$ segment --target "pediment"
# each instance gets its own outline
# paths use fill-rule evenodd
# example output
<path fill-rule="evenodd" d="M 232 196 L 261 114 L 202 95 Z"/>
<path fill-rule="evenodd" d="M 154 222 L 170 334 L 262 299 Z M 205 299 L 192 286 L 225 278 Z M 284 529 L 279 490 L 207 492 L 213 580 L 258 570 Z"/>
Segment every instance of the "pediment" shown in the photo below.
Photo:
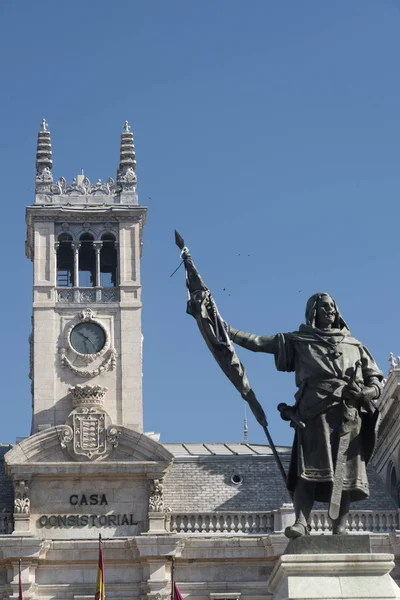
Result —
<path fill-rule="evenodd" d="M 54 426 L 31 436 L 16 444 L 5 456 L 5 462 L 10 475 L 17 468 L 20 473 L 24 466 L 27 473 L 39 472 L 48 473 L 60 471 L 61 462 L 65 472 L 74 472 L 78 469 L 84 472 L 93 473 L 107 469 L 107 472 L 148 472 L 152 470 L 167 470 L 173 459 L 173 455 L 162 445 L 146 435 L 122 426 L 114 427 L 118 432 L 118 437 L 109 448 L 106 456 L 93 456 L 92 460 L 85 456 L 80 456 L 72 452 L 65 442 L 65 426 Z"/>

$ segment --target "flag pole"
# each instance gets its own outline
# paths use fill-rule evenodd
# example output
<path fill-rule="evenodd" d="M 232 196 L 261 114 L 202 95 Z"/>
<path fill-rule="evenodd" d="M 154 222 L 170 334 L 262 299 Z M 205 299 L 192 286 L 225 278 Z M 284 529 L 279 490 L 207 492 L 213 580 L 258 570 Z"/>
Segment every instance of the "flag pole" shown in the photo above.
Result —
<path fill-rule="evenodd" d="M 22 585 L 21 568 L 21 559 L 19 559 L 19 600 L 23 600 Z"/>
<path fill-rule="evenodd" d="M 104 562 L 102 542 L 102 538 L 99 532 L 99 551 L 98 566 L 96 583 L 96 587 L 95 600 L 105 600 L 105 596 L 104 573 Z"/>
<path fill-rule="evenodd" d="M 174 595 L 175 576 L 175 558 L 176 557 L 172 556 L 171 567 L 171 600 L 174 600 L 175 594 Z"/>

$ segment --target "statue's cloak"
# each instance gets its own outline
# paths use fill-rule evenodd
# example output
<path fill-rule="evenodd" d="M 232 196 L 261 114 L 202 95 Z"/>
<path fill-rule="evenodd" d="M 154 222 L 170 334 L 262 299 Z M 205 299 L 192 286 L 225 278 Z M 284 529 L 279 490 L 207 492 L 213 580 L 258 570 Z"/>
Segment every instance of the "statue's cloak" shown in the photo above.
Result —
<path fill-rule="evenodd" d="M 276 335 L 275 358 L 277 370 L 295 372 L 297 390 L 295 407 L 299 419 L 306 423 L 306 429 L 296 430 L 288 479 L 288 489 L 294 492 L 297 476 L 316 483 L 316 500 L 329 502 L 333 479 L 340 432 L 346 408 L 341 396 L 345 385 L 351 380 L 362 386 L 380 385 L 383 375 L 366 347 L 350 335 L 350 332 L 336 305 L 336 319 L 331 330 L 321 330 L 316 327 L 316 317 L 319 298 L 325 294 L 315 294 L 307 303 L 306 324 L 300 326 L 298 331 Z M 357 407 L 357 418 L 352 427 L 342 490 L 349 492 L 351 501 L 359 500 L 370 495 L 365 467 L 373 453 L 378 412 L 372 404 L 369 408 Z"/>

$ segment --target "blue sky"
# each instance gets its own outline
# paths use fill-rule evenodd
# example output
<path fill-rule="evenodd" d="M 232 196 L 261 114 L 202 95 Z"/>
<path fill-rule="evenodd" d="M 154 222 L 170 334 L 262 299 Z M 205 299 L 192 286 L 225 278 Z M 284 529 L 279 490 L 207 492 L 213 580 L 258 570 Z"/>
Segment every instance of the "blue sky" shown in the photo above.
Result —
<path fill-rule="evenodd" d="M 316 291 L 332 292 L 354 335 L 368 346 L 385 373 L 389 351 L 400 354 L 399 272 L 400 122 L 399 34 L 400 4 L 397 0 L 268 1 L 264 0 L 164 1 L 29 2 L 5 0 L 0 4 L 1 122 L 0 152 L 2 189 L 1 292 L 2 332 L 1 357 L 2 409 L 0 440 L 10 442 L 29 433 L 31 415 L 28 370 L 28 340 L 31 311 L 31 264 L 24 256 L 25 206 L 33 202 L 36 138 L 41 119 L 46 116 L 52 133 L 54 176 L 71 179 L 83 168 L 92 181 L 116 175 L 121 125 L 128 118 L 135 134 L 140 203 L 149 207 L 142 264 L 143 300 L 145 429 L 161 432 L 163 441 L 242 441 L 243 401 L 213 361 L 185 309 L 186 297 L 183 269 L 168 277 L 180 261 L 173 235 L 174 227 L 182 234 L 225 319 L 235 327 L 264 335 L 293 330 L 302 322 L 307 298 Z M 291 401 L 295 390 L 293 374 L 276 373 L 271 356 L 240 351 L 251 382 L 266 411 L 276 443 L 291 444 L 292 432 L 279 418 L 275 405 Z M 249 415 L 250 442 L 264 443 L 263 432 Z"/>

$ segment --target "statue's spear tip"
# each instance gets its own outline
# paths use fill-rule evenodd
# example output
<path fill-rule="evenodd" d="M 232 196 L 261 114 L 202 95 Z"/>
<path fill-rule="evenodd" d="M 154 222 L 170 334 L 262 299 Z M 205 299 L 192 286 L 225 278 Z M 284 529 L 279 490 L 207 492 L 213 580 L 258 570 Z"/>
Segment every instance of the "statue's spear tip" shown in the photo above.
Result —
<path fill-rule="evenodd" d="M 177 231 L 176 229 L 175 231 L 175 242 L 177 246 L 178 246 L 180 250 L 183 250 L 185 244 L 183 239 Z"/>

